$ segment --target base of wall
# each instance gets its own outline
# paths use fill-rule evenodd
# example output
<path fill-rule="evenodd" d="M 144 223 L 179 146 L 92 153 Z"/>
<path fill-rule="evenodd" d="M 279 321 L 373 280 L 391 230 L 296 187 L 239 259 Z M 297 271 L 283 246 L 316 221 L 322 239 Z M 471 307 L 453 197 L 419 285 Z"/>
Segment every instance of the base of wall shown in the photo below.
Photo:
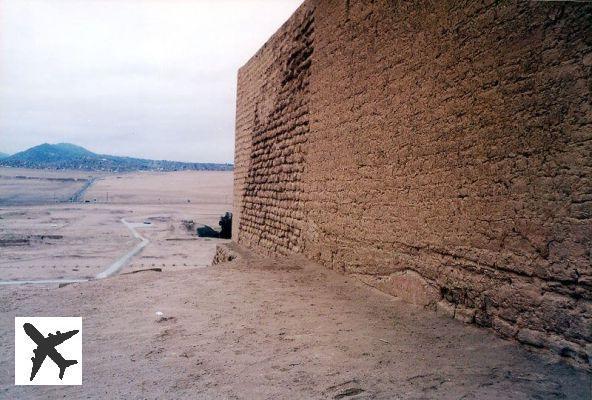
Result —
<path fill-rule="evenodd" d="M 345 274 L 369 286 L 403 301 L 424 308 L 427 312 L 431 311 L 467 324 L 473 324 L 481 328 L 489 328 L 502 338 L 513 340 L 528 346 L 531 350 L 551 358 L 555 361 L 561 361 L 576 367 L 592 371 L 592 345 L 588 345 L 583 348 L 578 344 L 566 340 L 552 333 L 523 328 L 509 322 L 498 316 L 493 316 L 489 325 L 483 325 L 478 318 L 478 310 L 461 305 L 452 303 L 445 299 L 436 285 L 413 270 L 404 270 L 385 276 L 350 273 L 340 270 L 336 272 Z M 240 244 L 231 242 L 218 245 L 211 265 L 215 265 L 241 258 L 241 254 L 252 252 L 242 248 Z M 293 256 L 300 257 L 308 263 L 317 263 L 299 255 Z M 286 258 L 274 254 L 271 258 L 280 259 Z M 267 257 L 258 252 L 253 252 L 260 257 Z"/>
<path fill-rule="evenodd" d="M 405 302 L 426 307 L 435 310 L 437 302 L 441 299 L 441 294 L 435 285 L 424 278 L 416 272 L 411 270 L 405 270 L 384 276 L 380 275 L 351 274 L 361 281 L 386 293 L 401 299 Z"/>
<path fill-rule="evenodd" d="M 560 357 L 569 364 L 586 369 L 592 369 L 592 343 L 585 346 L 566 340 L 558 335 L 551 332 L 539 331 L 522 327 L 518 324 L 507 321 L 498 316 L 492 316 L 491 320 L 486 325 L 478 318 L 479 314 L 477 309 L 472 308 L 450 302 L 443 297 L 436 284 L 424 278 L 416 272 L 411 270 L 406 270 L 385 276 L 380 276 L 348 273 L 360 281 L 385 293 L 393 296 L 405 302 L 416 305 L 468 324 L 473 324 L 485 328 L 490 328 L 503 338 L 515 340 L 523 344 L 547 354 L 552 353 Z"/>

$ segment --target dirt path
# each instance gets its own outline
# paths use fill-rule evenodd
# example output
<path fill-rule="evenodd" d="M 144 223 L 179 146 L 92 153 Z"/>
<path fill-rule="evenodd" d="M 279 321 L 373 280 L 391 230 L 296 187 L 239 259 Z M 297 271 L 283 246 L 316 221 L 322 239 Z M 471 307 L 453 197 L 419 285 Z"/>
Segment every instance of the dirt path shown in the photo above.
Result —
<path fill-rule="evenodd" d="M 107 269 L 96 275 L 95 279 L 102 279 L 118 274 L 125 266 L 129 264 L 133 257 L 140 253 L 150 242 L 150 241 L 139 234 L 135 228 L 137 226 L 143 224 L 131 224 L 122 218 L 121 221 L 130 231 L 134 237 L 140 241 L 136 246 L 127 253 L 110 265 Z"/>
<path fill-rule="evenodd" d="M 242 259 L 208 268 L 168 272 L 143 272 L 58 288 L 38 286 L 0 287 L 0 398 L 115 398 L 135 399 L 176 398 L 231 399 L 555 399 L 590 399 L 590 374 L 542 357 L 488 332 L 402 303 L 343 276 L 298 259 L 275 261 L 243 253 Z M 13 341 L 15 316 L 83 316 L 83 387 L 14 387 Z M 156 315 L 157 310 L 164 314 L 160 319 Z"/>
<path fill-rule="evenodd" d="M 135 228 L 136 226 L 140 226 L 144 224 L 131 224 L 122 218 L 121 221 L 130 231 L 135 239 L 141 240 L 132 249 L 107 267 L 106 269 L 95 276 L 94 279 L 104 279 L 118 274 L 124 267 L 130 263 L 134 256 L 138 255 L 150 242 L 150 241 L 139 234 Z M 43 285 L 52 284 L 79 283 L 90 281 L 92 279 L 76 279 L 64 278 L 62 279 L 21 280 L 8 280 L 0 281 L 0 286 L 15 285 L 24 285 L 39 284 Z"/>
<path fill-rule="evenodd" d="M 88 189 L 96 182 L 98 178 L 89 178 L 82 187 L 71 196 L 71 202 L 81 202 L 84 198 L 84 196 Z"/>

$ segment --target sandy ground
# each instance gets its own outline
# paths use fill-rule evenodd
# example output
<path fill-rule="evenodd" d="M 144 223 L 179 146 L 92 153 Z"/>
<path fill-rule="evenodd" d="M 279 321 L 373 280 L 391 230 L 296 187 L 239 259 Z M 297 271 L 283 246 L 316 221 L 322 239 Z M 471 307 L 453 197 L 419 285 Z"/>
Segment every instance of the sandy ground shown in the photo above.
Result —
<path fill-rule="evenodd" d="M 46 204 L 66 201 L 78 190 L 82 188 L 87 180 L 94 177 L 103 177 L 107 174 L 99 172 L 71 171 L 59 171 L 13 168 L 0 167 L 0 206 L 25 205 Z"/>
<path fill-rule="evenodd" d="M 298 259 L 275 261 L 243 253 L 242 259 L 212 267 L 179 271 L 145 272 L 63 287 L 20 287 L 0 288 L 0 327 L 2 340 L 0 350 L 0 398 L 79 398 L 152 399 L 160 398 L 273 399 L 325 398 L 428 399 L 591 399 L 590 374 L 549 360 L 482 330 L 400 302 L 347 277 Z M 13 387 L 13 317 L 20 315 L 56 315 L 83 316 L 83 385 L 79 387 Z M 164 320 L 156 319 L 156 311 L 164 312 Z"/>
<path fill-rule="evenodd" d="M 232 172 L 223 172 L 211 171 L 205 172 L 185 171 L 171 173 L 145 172 L 119 175 L 99 180 L 86 192 L 85 200 L 110 203 L 140 205 L 145 204 L 177 204 L 190 203 L 202 205 L 209 204 L 232 204 L 232 194 L 233 176 Z"/>
<path fill-rule="evenodd" d="M 151 242 L 139 256 L 134 259 L 128 269 L 153 268 L 179 269 L 209 265 L 215 252 L 216 240 L 198 238 L 184 227 L 183 221 L 193 220 L 196 226 L 206 224 L 216 228 L 221 215 L 231 210 L 232 172 L 200 172 L 190 171 L 174 173 L 142 173 L 113 176 L 102 176 L 88 191 L 86 197 L 92 199 L 90 203 L 60 204 L 29 206 L 8 206 L 0 208 L 0 280 L 76 279 L 94 277 L 134 247 L 137 242 L 121 219 L 141 224 L 139 231 Z M 28 195 L 39 200 L 44 196 L 27 186 Z M 109 200 L 99 198 L 95 204 L 94 198 L 108 191 L 112 194 Z M 22 170 L 18 173 L 33 175 L 39 171 Z M 66 191 L 70 183 L 65 183 L 62 190 Z M 5 189 L 0 181 L 0 191 Z M 42 191 L 43 185 L 36 185 Z"/>
<path fill-rule="evenodd" d="M 496 337 L 491 333 L 403 303 L 347 277 L 298 258 L 276 260 L 261 258 L 237 247 L 241 257 L 233 262 L 209 267 L 219 240 L 197 238 L 185 228 L 184 220 L 216 226 L 219 216 L 230 208 L 232 173 L 180 173 L 166 174 L 136 174 L 102 177 L 87 193 L 92 203 L 0 208 L 0 237 L 33 238 L 25 245 L 0 247 L 0 279 L 43 279 L 93 276 L 138 243 L 120 219 L 125 217 L 150 244 L 116 276 L 102 280 L 65 285 L 0 286 L 0 399 L 52 399 L 57 398 L 130 399 L 191 398 L 218 399 L 364 399 L 591 399 L 591 375 Z M 79 387 L 14 387 L 14 316 L 83 316 L 83 385 Z M 160 272 L 145 270 L 160 267 Z"/>
<path fill-rule="evenodd" d="M 183 224 L 183 220 L 193 220 L 197 225 L 206 224 L 216 227 L 219 217 L 229 209 L 227 205 L 204 206 L 183 204 L 172 207 L 167 205 L 153 206 L 145 205 L 131 206 L 87 204 L 58 206 L 0 209 L 0 240 L 25 239 L 30 241 L 26 244 L 0 245 L 0 280 L 19 280 L 73 278 L 89 278 L 95 276 L 134 247 L 137 242 L 121 220 L 140 224 L 138 231 L 151 242 L 140 255 L 135 258 L 129 268 L 156 267 L 171 268 L 209 265 L 213 257 L 217 240 L 196 237 L 193 231 L 188 231 Z"/>
<path fill-rule="evenodd" d="M 29 240 L 28 244 L 0 245 L 0 280 L 27 279 L 44 279 L 93 277 L 136 243 L 128 229 L 120 222 L 121 218 L 131 213 L 121 209 L 105 209 L 87 205 L 62 205 L 50 207 L 42 206 L 4 209 L 0 210 L 0 237 L 6 239 L 12 238 Z"/>

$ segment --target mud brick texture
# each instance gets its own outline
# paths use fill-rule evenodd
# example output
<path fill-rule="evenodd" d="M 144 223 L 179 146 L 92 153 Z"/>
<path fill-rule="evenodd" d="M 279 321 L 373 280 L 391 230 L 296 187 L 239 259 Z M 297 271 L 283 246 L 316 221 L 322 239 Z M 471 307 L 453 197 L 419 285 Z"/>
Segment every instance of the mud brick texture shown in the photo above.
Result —
<path fill-rule="evenodd" d="M 544 347 L 585 365 L 592 356 L 592 4 L 507 1 L 367 1 L 307 0 L 238 73 L 233 239 L 266 255 L 302 254 L 331 268 L 341 270 L 399 298 L 437 310 L 463 321 L 483 326 L 532 346 Z"/>

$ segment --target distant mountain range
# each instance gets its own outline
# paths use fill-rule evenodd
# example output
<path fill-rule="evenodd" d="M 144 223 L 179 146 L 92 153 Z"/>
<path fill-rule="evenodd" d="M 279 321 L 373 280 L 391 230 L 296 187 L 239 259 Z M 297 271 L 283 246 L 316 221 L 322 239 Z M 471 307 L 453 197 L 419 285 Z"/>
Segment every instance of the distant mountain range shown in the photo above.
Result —
<path fill-rule="evenodd" d="M 51 144 L 45 143 L 6 157 L 0 156 L 0 166 L 42 169 L 70 169 L 96 171 L 124 172 L 131 171 L 167 171 L 190 170 L 221 170 L 225 171 L 234 169 L 232 164 L 205 163 L 191 163 L 161 160 L 153 160 L 97 154 L 82 147 L 67 143 Z"/>
<path fill-rule="evenodd" d="M 4 153 L 0 152 L 0 159 L 3 159 L 8 157 L 11 155 Z"/>

